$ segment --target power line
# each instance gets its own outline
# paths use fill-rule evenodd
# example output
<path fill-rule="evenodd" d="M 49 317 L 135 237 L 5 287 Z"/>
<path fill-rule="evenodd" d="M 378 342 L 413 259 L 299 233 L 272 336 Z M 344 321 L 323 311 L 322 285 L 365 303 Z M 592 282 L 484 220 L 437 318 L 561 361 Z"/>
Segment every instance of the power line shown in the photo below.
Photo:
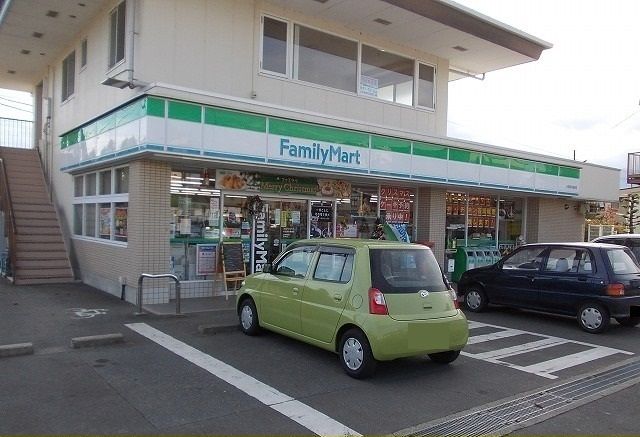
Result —
<path fill-rule="evenodd" d="M 0 95 L 0 99 L 2 99 L 10 102 L 24 105 L 33 107 L 33 105 L 29 103 L 25 103 L 23 102 L 17 101 L 1 96 Z"/>
<path fill-rule="evenodd" d="M 32 113 L 32 111 L 30 110 L 20 108 L 13 106 L 0 102 L 0 105 L 3 106 L 11 108 L 15 110 L 23 111 L 25 112 Z"/>

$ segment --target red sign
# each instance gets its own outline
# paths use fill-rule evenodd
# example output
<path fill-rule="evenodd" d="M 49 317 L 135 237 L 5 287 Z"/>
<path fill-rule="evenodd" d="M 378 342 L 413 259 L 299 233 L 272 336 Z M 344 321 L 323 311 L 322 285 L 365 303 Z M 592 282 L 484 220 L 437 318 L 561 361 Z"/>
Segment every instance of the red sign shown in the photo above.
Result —
<path fill-rule="evenodd" d="M 410 200 L 411 196 L 411 190 L 403 188 L 390 186 L 381 186 L 380 191 L 380 209 L 385 211 L 385 218 L 388 223 L 404 223 L 406 224 L 410 222 L 410 218 L 411 204 Z"/>

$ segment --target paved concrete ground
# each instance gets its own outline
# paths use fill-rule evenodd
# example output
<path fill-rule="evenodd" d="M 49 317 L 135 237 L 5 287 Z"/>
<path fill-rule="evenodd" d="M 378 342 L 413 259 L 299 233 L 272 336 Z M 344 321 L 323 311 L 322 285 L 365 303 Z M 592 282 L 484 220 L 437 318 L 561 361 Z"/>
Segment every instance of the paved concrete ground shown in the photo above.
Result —
<path fill-rule="evenodd" d="M 538 378 L 474 360 L 455 364 L 448 370 L 415 359 L 385 363 L 374 380 L 359 382 L 345 377 L 331 354 L 273 334 L 255 340 L 229 330 L 217 335 L 204 335 L 197 328 L 210 325 L 234 326 L 238 323 L 232 311 L 206 311 L 175 318 L 150 315 L 135 316 L 135 306 L 82 284 L 15 287 L 0 280 L 0 344 L 33 342 L 35 355 L 0 359 L 0 434 L 247 434 L 294 435 L 309 434 L 308 430 L 232 388 L 226 383 L 191 365 L 178 356 L 168 353 L 125 327 L 127 323 L 145 322 L 235 366 L 324 411 L 336 411 L 332 416 L 362 432 L 391 432 L 413 426 L 417 411 L 429 420 L 529 390 Z M 640 417 L 638 407 L 639 386 L 635 385 L 527 428 L 516 431 L 512 435 L 621 435 L 640 435 Z M 125 343 L 93 348 L 71 349 L 71 338 L 122 332 Z M 480 320 L 512 325 L 540 323 L 540 316 L 505 312 L 482 314 Z M 631 336 L 638 330 L 599 338 L 626 349 Z M 574 323 L 559 319 L 551 323 L 556 334 L 566 326 L 567 333 L 574 333 Z M 364 410 L 356 406 L 363 402 L 370 405 Z M 290 378 L 283 378 L 282 370 L 290 372 Z"/>

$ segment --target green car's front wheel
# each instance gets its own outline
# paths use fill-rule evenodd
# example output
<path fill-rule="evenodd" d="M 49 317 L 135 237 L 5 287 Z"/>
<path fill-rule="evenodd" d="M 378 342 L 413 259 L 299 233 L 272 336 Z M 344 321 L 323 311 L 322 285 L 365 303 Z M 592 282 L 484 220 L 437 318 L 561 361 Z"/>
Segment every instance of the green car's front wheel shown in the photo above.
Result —
<path fill-rule="evenodd" d="M 359 379 L 370 377 L 374 374 L 377 362 L 373 356 L 369 343 L 363 332 L 358 329 L 350 329 L 342 335 L 339 348 L 339 354 L 341 363 L 346 373 L 350 376 Z"/>
<path fill-rule="evenodd" d="M 239 313 L 240 325 L 242 332 L 248 335 L 257 335 L 260 331 L 258 316 L 255 304 L 252 298 L 245 298 L 242 302 L 239 308 Z"/>

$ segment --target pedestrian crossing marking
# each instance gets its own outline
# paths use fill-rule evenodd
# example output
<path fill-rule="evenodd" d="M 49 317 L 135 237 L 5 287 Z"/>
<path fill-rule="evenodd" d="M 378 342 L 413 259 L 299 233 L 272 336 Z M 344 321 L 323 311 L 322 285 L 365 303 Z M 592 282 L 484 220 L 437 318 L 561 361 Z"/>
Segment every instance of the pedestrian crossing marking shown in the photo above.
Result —
<path fill-rule="evenodd" d="M 527 334 L 542 338 L 540 340 L 530 341 L 522 344 L 474 354 L 462 350 L 462 355 L 515 369 L 550 379 L 555 379 L 559 377 L 553 373 L 591 361 L 617 354 L 634 355 L 631 352 L 583 342 L 552 336 L 473 321 L 469 321 L 470 336 L 467 345 L 482 343 L 488 344 L 492 341 Z M 524 366 L 502 361 L 507 358 L 564 344 L 577 344 L 591 348 L 590 349 L 556 358 Z M 485 327 L 498 329 L 498 331 L 487 334 L 473 335 L 473 330 Z"/>

